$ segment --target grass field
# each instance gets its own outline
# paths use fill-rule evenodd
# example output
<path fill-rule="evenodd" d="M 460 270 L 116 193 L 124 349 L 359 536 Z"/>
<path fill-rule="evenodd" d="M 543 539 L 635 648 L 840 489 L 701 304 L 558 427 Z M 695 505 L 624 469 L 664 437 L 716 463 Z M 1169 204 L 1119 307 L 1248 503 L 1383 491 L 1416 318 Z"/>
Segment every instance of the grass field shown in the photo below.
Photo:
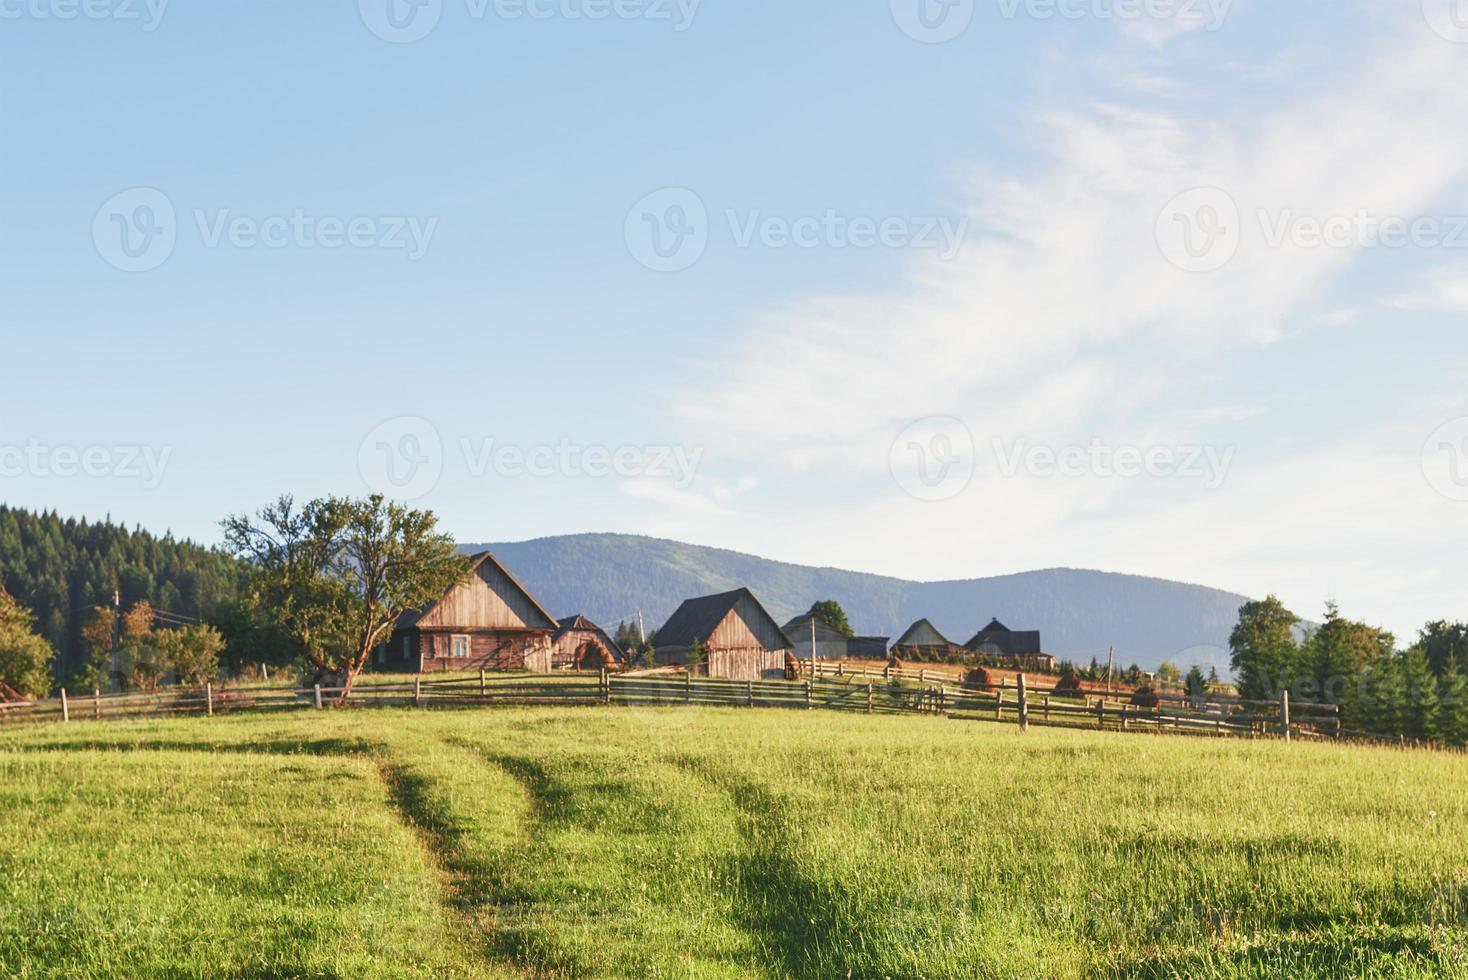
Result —
<path fill-rule="evenodd" d="M 1468 976 L 1468 763 L 1460 756 L 1348 747 L 1037 730 L 919 718 L 762 711 L 601 709 L 424 711 L 375 710 L 0 729 L 0 976 L 477 977 L 522 976 L 869 977 L 1080 976 Z"/>

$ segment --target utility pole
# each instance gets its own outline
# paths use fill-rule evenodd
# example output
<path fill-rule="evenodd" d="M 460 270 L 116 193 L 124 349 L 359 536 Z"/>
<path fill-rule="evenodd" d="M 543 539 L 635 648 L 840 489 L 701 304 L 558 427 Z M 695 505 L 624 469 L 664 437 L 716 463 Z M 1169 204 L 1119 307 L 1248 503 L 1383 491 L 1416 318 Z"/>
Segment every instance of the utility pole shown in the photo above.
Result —
<path fill-rule="evenodd" d="M 640 607 L 637 611 L 638 626 L 640 642 L 645 646 L 646 644 L 646 636 L 643 619 L 643 615 Z"/>
<path fill-rule="evenodd" d="M 1108 651 L 1107 676 L 1107 689 L 1110 694 L 1114 689 L 1113 682 L 1113 673 L 1114 645 L 1111 645 Z"/>
<path fill-rule="evenodd" d="M 115 690 L 117 686 L 118 667 L 117 659 L 121 625 L 121 615 L 120 590 L 115 587 L 113 597 L 113 623 L 109 680 Z"/>
<path fill-rule="evenodd" d="M 816 641 L 816 617 L 813 612 L 811 615 L 811 679 L 813 682 L 816 678 L 817 639 Z"/>

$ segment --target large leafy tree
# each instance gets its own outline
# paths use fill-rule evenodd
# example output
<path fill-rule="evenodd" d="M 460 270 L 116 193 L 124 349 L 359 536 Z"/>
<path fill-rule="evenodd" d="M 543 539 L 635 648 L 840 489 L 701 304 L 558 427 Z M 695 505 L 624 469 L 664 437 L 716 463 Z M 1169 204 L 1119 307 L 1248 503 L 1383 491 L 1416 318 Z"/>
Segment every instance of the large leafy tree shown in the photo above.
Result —
<path fill-rule="evenodd" d="M 0 686 L 0 701 L 5 699 L 5 688 L 20 696 L 33 698 L 45 696 L 50 691 L 54 650 L 48 642 L 34 631 L 34 618 L 30 611 L 19 605 L 4 589 L 0 587 Z"/>
<path fill-rule="evenodd" d="M 853 636 L 854 632 L 848 620 L 846 613 L 838 601 L 829 599 L 815 602 L 809 612 L 830 627 L 847 637 Z"/>
<path fill-rule="evenodd" d="M 1460 673 L 1468 674 L 1468 623 L 1455 623 L 1443 621 L 1429 622 L 1420 632 L 1416 645 L 1424 653 L 1433 672 L 1440 677 L 1445 676 L 1450 666 L 1455 665 Z"/>
<path fill-rule="evenodd" d="M 1299 664 L 1299 651 L 1294 632 L 1299 619 L 1272 595 L 1265 600 L 1248 602 L 1240 608 L 1239 620 L 1230 636 L 1231 664 L 1237 677 L 1240 694 L 1244 699 L 1263 700 L 1278 698 L 1279 692 L 1294 685 Z"/>
<path fill-rule="evenodd" d="M 387 639 L 402 613 L 423 608 L 461 581 L 470 570 L 470 559 L 457 553 L 451 537 L 438 531 L 436 515 L 385 500 L 380 494 L 363 499 L 332 497 L 313 501 L 298 509 L 288 495 L 262 510 L 256 519 L 232 517 L 223 522 L 228 546 L 256 569 L 257 608 L 296 644 L 303 660 L 341 679 L 344 702 L 376 646 Z"/>

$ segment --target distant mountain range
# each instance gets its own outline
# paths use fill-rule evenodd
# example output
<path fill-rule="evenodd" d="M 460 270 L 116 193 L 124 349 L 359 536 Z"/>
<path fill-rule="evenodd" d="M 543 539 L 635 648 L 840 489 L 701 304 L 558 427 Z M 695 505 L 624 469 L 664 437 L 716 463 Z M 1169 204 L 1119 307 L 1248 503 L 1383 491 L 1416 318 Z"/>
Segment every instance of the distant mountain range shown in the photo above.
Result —
<path fill-rule="evenodd" d="M 823 598 L 839 600 L 857 633 L 896 637 L 918 618 L 927 618 L 952 641 L 961 644 L 995 617 L 1013 629 L 1039 629 L 1046 652 L 1083 663 L 1094 657 L 1104 663 L 1108 646 L 1115 645 L 1118 665 L 1138 664 L 1149 670 L 1168 659 L 1185 669 L 1194 662 L 1228 671 L 1227 638 L 1247 597 L 1205 587 L 1152 578 L 1085 570 L 1053 569 L 980 579 L 922 583 L 870 574 L 784 563 L 730 551 L 641 536 L 589 533 L 519 542 L 461 545 L 464 551 L 492 550 L 556 617 L 582 613 L 610 629 L 623 620 L 634 622 L 639 609 L 649 630 L 662 624 L 683 599 L 748 586 L 781 623 Z"/>

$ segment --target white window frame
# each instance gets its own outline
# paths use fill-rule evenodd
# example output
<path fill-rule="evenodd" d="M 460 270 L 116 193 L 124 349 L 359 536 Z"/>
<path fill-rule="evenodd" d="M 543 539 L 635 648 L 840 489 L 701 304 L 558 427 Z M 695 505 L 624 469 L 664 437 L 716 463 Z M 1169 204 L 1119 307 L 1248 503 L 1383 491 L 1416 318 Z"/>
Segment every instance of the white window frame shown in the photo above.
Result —
<path fill-rule="evenodd" d="M 470 656 L 472 648 L 471 637 L 466 634 L 452 634 L 450 638 L 450 657 L 453 659 L 466 659 Z M 460 641 L 462 641 L 462 653 L 458 652 L 460 647 Z"/>

